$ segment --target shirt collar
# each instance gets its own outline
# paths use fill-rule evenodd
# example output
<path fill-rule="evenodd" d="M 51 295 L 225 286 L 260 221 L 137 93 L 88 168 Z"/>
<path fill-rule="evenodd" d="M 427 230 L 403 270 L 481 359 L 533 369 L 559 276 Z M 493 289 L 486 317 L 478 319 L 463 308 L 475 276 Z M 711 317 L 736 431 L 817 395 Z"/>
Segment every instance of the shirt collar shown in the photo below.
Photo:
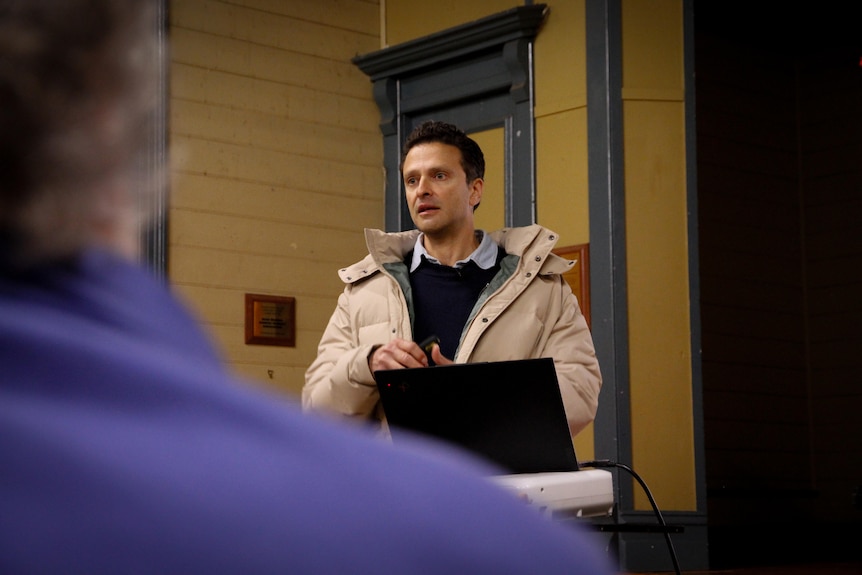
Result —
<path fill-rule="evenodd" d="M 474 261 L 477 266 L 483 269 L 489 269 L 495 265 L 498 251 L 496 243 L 482 230 L 476 230 L 476 237 L 481 240 L 479 246 L 465 259 L 457 261 L 453 267 L 458 268 L 462 267 L 470 261 Z M 420 233 L 417 238 L 414 247 L 413 254 L 410 266 L 410 272 L 412 272 L 420 265 L 423 255 L 429 262 L 441 265 L 439 261 L 428 253 L 424 247 L 423 239 L 425 234 Z"/>

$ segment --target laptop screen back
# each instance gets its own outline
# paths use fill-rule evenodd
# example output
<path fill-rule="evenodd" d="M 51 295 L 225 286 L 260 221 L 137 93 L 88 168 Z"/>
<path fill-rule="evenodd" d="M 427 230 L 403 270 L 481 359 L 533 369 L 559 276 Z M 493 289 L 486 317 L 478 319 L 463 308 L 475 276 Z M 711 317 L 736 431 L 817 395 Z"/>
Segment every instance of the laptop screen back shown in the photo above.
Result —
<path fill-rule="evenodd" d="M 395 443 L 403 430 L 428 435 L 462 447 L 501 466 L 510 473 L 527 473 L 578 470 L 577 461 L 568 426 L 552 358 L 464 364 L 378 371 L 375 376 L 382 404 Z"/>

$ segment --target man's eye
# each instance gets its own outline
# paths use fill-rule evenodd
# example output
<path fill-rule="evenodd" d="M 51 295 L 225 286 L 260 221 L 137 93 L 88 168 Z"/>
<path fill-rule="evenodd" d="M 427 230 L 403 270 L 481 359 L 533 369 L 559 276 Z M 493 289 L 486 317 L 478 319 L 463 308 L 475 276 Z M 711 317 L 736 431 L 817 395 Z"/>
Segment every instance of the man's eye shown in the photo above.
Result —
<path fill-rule="evenodd" d="M 409 178 L 405 180 L 405 185 L 411 186 L 415 184 L 415 178 Z"/>
<path fill-rule="evenodd" d="M 439 180 L 442 180 L 446 178 L 446 174 L 442 172 L 438 172 L 440 173 L 435 174 L 435 178 Z"/>

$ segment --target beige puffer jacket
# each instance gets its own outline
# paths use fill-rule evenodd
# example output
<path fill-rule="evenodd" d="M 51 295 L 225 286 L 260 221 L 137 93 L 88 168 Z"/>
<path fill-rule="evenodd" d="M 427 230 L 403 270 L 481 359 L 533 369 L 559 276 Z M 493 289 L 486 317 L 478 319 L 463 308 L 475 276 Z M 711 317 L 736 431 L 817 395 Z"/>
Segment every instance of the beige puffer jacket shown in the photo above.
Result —
<path fill-rule="evenodd" d="M 591 335 L 576 298 L 562 276 L 574 264 L 550 252 L 559 238 L 555 233 L 538 225 L 497 230 L 490 235 L 508 254 L 501 264 L 501 270 L 491 283 L 490 296 L 476 303 L 454 359 L 458 363 L 553 357 L 572 435 L 578 433 L 594 419 L 601 385 L 601 375 Z M 318 355 L 307 371 L 301 400 L 305 409 L 334 413 L 369 421 L 386 432 L 385 420 L 367 358 L 372 347 L 394 338 L 411 339 L 411 309 L 404 287 L 409 288 L 408 269 L 402 260 L 414 246 L 418 230 L 388 234 L 378 230 L 365 230 L 369 255 L 359 262 L 337 272 L 346 286 L 319 344 Z"/>

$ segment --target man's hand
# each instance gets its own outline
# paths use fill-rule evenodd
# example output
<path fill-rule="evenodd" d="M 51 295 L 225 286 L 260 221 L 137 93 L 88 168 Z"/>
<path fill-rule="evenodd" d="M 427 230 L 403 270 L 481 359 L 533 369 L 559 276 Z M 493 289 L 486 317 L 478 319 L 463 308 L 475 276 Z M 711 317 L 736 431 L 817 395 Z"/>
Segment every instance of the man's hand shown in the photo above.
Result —
<path fill-rule="evenodd" d="M 369 367 L 372 373 L 378 370 L 389 369 L 424 367 L 430 366 L 425 351 L 415 342 L 396 338 L 386 344 L 375 349 L 368 359 Z M 441 352 L 438 344 L 433 344 L 431 356 L 436 365 L 446 365 L 454 363 L 451 359 L 445 357 Z"/>
<path fill-rule="evenodd" d="M 368 362 L 372 373 L 379 370 L 404 368 L 427 367 L 429 364 L 425 351 L 420 348 L 415 342 L 396 338 L 386 344 L 379 347 L 369 356 Z"/>

